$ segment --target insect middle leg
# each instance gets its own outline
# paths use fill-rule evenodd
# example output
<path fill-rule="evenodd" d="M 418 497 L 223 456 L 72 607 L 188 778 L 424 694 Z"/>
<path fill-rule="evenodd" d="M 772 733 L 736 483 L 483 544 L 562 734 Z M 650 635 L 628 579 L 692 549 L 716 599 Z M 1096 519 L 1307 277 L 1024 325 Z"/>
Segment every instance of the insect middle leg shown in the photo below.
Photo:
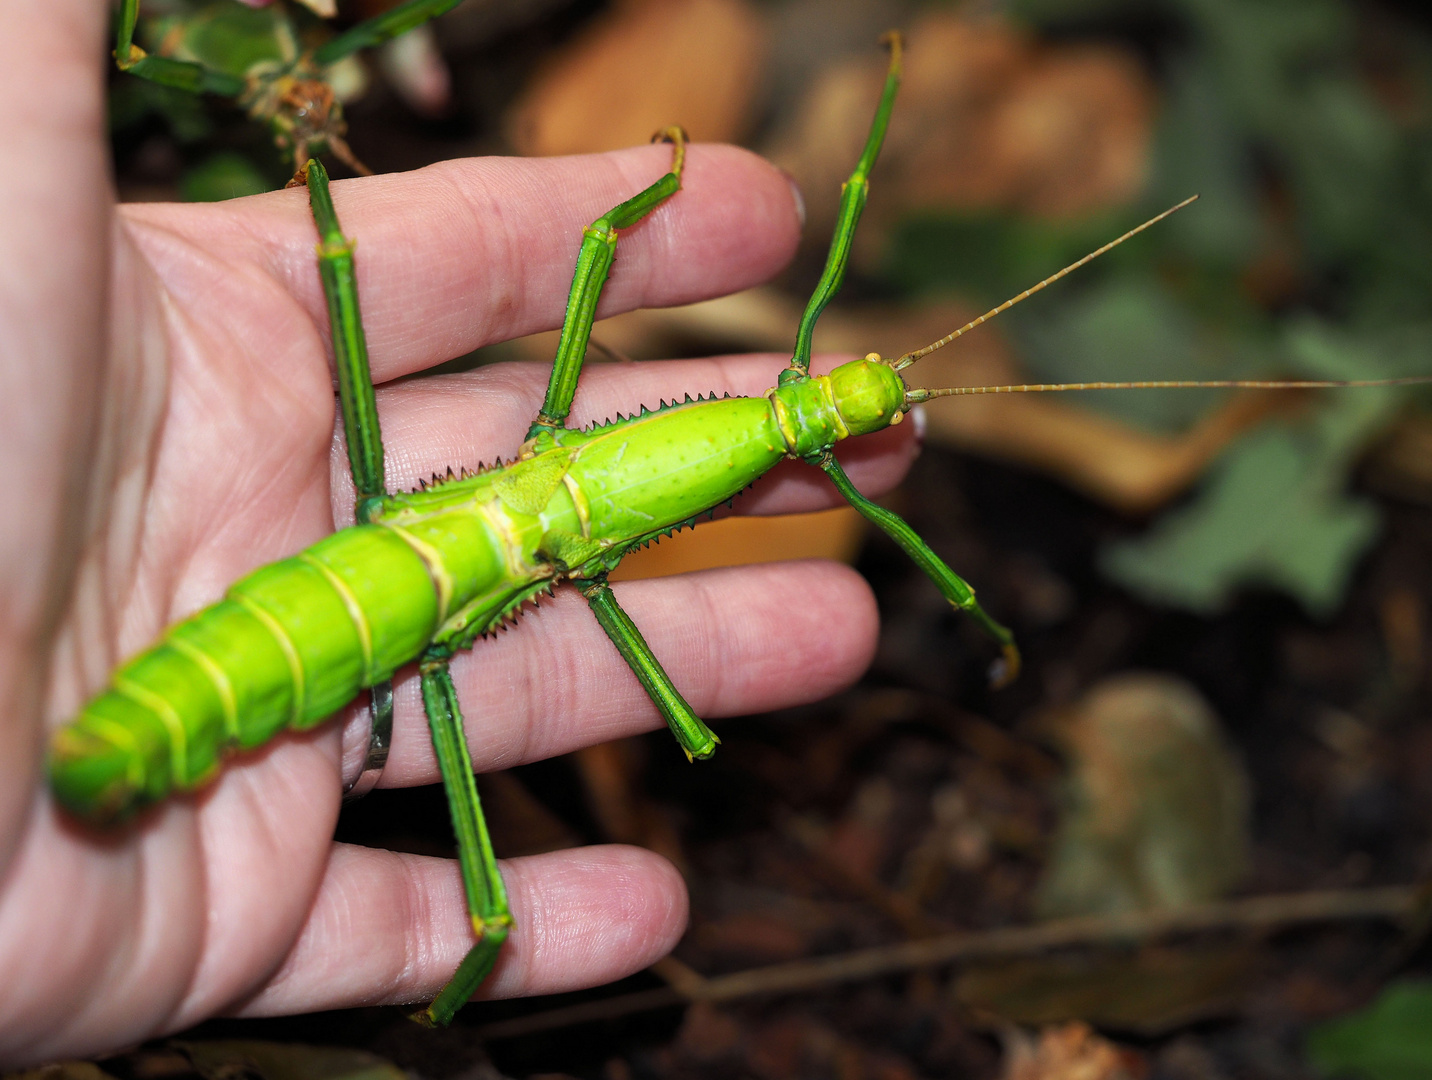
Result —
<path fill-rule="evenodd" d="M 674 144 L 671 170 L 640 194 L 622 203 L 591 223 L 584 231 L 557 352 L 544 403 L 527 434 L 524 452 L 534 452 L 557 430 L 565 426 L 587 348 L 597 306 L 614 257 L 618 230 L 635 224 L 680 189 L 686 138 L 681 128 L 671 126 L 656 137 Z M 719 740 L 697 716 L 678 691 L 629 616 L 617 602 L 604 574 L 575 581 L 601 626 L 649 694 L 688 757 L 709 757 Z"/>

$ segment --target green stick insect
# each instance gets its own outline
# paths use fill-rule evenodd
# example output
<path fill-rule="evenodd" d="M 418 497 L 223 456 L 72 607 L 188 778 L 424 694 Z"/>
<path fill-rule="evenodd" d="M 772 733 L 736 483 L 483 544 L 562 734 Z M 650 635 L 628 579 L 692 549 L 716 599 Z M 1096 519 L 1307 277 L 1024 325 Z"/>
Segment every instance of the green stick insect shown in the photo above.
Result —
<path fill-rule="evenodd" d="M 332 83 L 333 68 L 359 51 L 398 37 L 455 7 L 459 0 L 409 0 L 336 36 L 328 34 L 312 15 L 298 23 L 280 4 L 256 10 L 227 0 L 207 4 L 193 11 L 154 20 L 148 28 L 158 45 L 152 54 L 134 42 L 139 20 L 139 0 L 122 0 L 118 18 L 114 56 L 119 69 L 150 81 L 197 94 L 208 93 L 233 99 L 256 121 L 269 128 L 278 147 L 298 170 L 310 156 L 330 152 L 359 174 L 372 175 L 346 143 L 347 122 Z"/>
<path fill-rule="evenodd" d="M 916 403 L 944 394 L 1073 388 L 1068 386 L 996 387 L 949 391 L 906 388 L 900 370 L 1148 226 L 1148 222 L 934 344 L 894 360 L 871 354 L 818 377 L 809 371 L 815 321 L 839 288 L 900 79 L 901 38 L 889 35 L 890 67 L 868 140 L 844 191 L 830 255 L 800 323 L 792 358 L 765 396 L 694 400 L 578 431 L 566 425 L 597 307 L 621 230 L 632 226 L 680 190 L 685 136 L 676 127 L 661 133 L 673 146 L 671 171 L 585 228 L 546 398 L 512 462 L 404 494 L 386 491 L 380 435 L 354 277 L 354 246 L 340 228 L 323 166 L 310 160 L 304 173 L 320 241 L 319 266 L 328 306 L 350 464 L 358 496 L 355 525 L 233 584 L 222 601 L 171 627 L 158 643 L 115 670 L 109 686 L 53 737 L 48 768 L 54 795 L 75 815 L 100 823 L 120 820 L 173 792 L 193 790 L 214 777 L 227 753 L 258 746 L 283 731 L 313 728 L 366 688 L 382 686 L 400 666 L 417 661 L 424 705 L 456 832 L 461 873 L 476 941 L 438 997 L 416 1017 L 427 1024 L 446 1024 L 487 977 L 513 924 L 507 897 L 483 817 L 449 661 L 564 578 L 572 582 L 659 709 L 688 758 L 708 758 L 719 740 L 687 703 L 608 585 L 608 575 L 629 551 L 691 523 L 732 498 L 787 457 L 821 468 L 844 498 L 904 548 L 954 607 L 970 615 L 1001 649 L 997 680 L 1014 678 L 1020 661 L 1011 633 L 982 610 L 973 592 L 900 517 L 861 496 L 831 453 L 839 441 L 897 424 Z"/>

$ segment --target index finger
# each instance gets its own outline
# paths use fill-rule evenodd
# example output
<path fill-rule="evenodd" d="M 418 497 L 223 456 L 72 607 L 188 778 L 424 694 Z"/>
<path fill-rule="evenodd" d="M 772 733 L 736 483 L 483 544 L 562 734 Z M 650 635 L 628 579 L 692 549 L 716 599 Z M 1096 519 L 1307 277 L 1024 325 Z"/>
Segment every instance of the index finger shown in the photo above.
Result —
<path fill-rule="evenodd" d="M 545 159 L 477 158 L 445 162 L 412 172 L 334 182 L 333 194 L 344 232 L 357 242 L 358 285 L 375 382 L 425 369 L 489 343 L 559 327 L 584 226 L 646 187 L 670 169 L 671 147 L 655 145 L 597 155 Z M 798 199 L 789 179 L 767 161 L 734 146 L 700 145 L 689 147 L 680 190 L 637 225 L 622 232 L 599 316 L 646 306 L 669 306 L 719 296 L 762 282 L 782 268 L 794 252 L 801 225 Z M 280 279 L 326 331 L 326 312 L 314 256 L 316 236 L 303 191 L 292 190 L 202 206 L 140 205 L 126 208 L 132 219 L 181 234 L 227 262 L 246 259 Z"/>

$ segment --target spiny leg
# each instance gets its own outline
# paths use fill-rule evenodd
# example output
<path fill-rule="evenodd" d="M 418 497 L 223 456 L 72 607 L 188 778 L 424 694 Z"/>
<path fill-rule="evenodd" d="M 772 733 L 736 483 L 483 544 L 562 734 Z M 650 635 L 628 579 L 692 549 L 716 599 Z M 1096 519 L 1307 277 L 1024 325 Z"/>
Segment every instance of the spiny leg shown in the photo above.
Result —
<path fill-rule="evenodd" d="M 684 162 L 686 136 L 680 127 L 669 127 L 655 137 L 675 144 L 671 170 L 641 193 L 615 207 L 586 227 L 578 256 L 560 340 L 543 406 L 527 434 L 528 441 L 543 432 L 563 427 L 569 413 L 600 297 L 614 257 L 618 230 L 635 224 L 679 189 Z"/>
<path fill-rule="evenodd" d="M 308 185 L 311 209 L 320 239 L 318 254 L 320 275 L 328 309 L 343 425 L 350 468 L 355 488 L 355 520 L 360 524 L 368 522 L 382 506 L 386 497 L 383 445 L 356 284 L 353 242 L 343 235 L 332 201 L 327 172 L 321 163 L 311 158 L 301 171 Z M 391 680 L 385 679 L 370 687 L 370 739 L 365 770 L 381 770 L 387 756 L 392 727 L 393 694 Z M 350 795 L 367 793 L 354 786 Z"/>
<path fill-rule="evenodd" d="M 574 579 L 573 583 L 587 600 L 598 621 L 665 718 L 673 734 L 690 759 L 710 757 L 720 740 L 696 715 L 660 664 L 630 617 L 618 604 L 605 575 L 588 579 Z"/>
<path fill-rule="evenodd" d="M 139 0 L 122 0 L 117 22 L 114 57 L 120 70 L 156 83 L 196 93 L 208 92 L 228 97 L 238 97 L 245 88 L 242 80 L 226 73 L 207 68 L 203 65 L 149 54 L 133 42 L 138 16 Z"/>
<path fill-rule="evenodd" d="M 481 808 L 456 693 L 445 656 L 428 656 L 420 664 L 422 695 L 456 836 L 460 868 L 470 919 L 477 938 L 454 975 L 427 1008 L 412 1017 L 427 1026 L 446 1025 L 469 999 L 490 972 L 513 924 L 505 888 L 497 863 Z"/>
<path fill-rule="evenodd" d="M 842 285 L 855 232 L 868 195 L 868 178 L 883 143 L 902 73 L 902 36 L 893 30 L 882 39 L 890 51 L 890 61 L 884 88 L 864 149 L 854 171 L 843 186 L 836 226 L 823 272 L 802 316 L 790 365 L 780 375 L 781 386 L 806 378 L 809 370 L 815 322 Z"/>
<path fill-rule="evenodd" d="M 971 616 L 979 627 L 1002 647 L 1003 661 L 992 673 L 991 681 L 996 687 L 1006 685 L 1017 676 L 1020 666 L 1020 656 L 1011 631 L 991 618 L 977 602 L 973 588 L 949 568 L 924 542 L 911 526 L 896 514 L 866 499 L 855 487 L 831 453 L 826 452 L 817 463 L 830 478 L 842 496 L 863 516 L 879 527 L 896 542 L 936 586 L 949 603 Z"/>

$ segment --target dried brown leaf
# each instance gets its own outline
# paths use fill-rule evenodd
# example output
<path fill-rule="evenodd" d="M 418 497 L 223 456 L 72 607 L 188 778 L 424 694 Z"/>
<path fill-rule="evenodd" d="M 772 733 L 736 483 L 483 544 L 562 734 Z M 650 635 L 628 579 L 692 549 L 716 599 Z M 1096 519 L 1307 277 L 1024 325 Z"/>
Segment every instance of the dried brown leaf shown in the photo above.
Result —
<path fill-rule="evenodd" d="M 1015 1029 L 1007 1033 L 1003 1080 L 1133 1080 L 1134 1073 L 1129 1068 L 1130 1055 L 1097 1034 L 1086 1024 L 1075 1022 L 1043 1029 L 1036 1039 Z"/>
<path fill-rule="evenodd" d="M 594 153 L 647 142 L 654 131 L 680 123 L 695 141 L 736 141 L 751 121 L 767 39 L 765 22 L 751 5 L 740 0 L 651 0 L 621 4 L 567 47 L 549 59 L 511 109 L 506 129 L 516 151 L 529 155 Z"/>
<path fill-rule="evenodd" d="M 868 208 L 856 249 L 869 255 L 881 249 L 885 228 L 911 209 L 1003 210 L 1067 218 L 1127 202 L 1141 190 L 1147 174 L 1155 97 L 1150 81 L 1134 56 L 1110 46 L 1042 46 L 998 18 L 967 19 L 947 12 L 932 12 L 911 29 L 901 96 L 893 115 L 877 178 L 882 193 Z M 822 236 L 833 221 L 841 184 L 864 139 L 883 70 L 875 58 L 837 65 L 815 81 L 790 125 L 767 148 L 769 155 L 796 177 L 807 197 L 811 235 Z"/>

